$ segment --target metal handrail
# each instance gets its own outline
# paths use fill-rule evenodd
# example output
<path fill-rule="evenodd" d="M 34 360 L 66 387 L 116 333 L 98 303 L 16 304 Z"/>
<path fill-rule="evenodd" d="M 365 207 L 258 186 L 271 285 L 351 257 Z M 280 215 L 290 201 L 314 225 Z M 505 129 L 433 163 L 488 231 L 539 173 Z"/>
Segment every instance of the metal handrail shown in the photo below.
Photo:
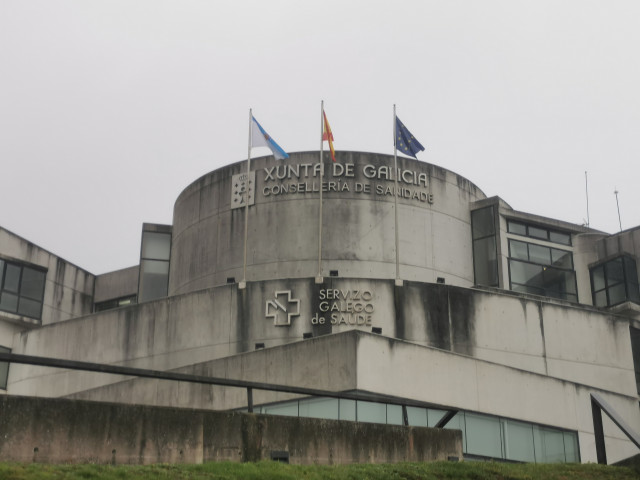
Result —
<path fill-rule="evenodd" d="M 438 405 L 407 399 L 401 399 L 391 396 L 368 392 L 341 392 L 286 385 L 189 374 L 167 371 L 163 371 L 62 359 L 0 352 L 0 361 L 15 363 L 95 372 L 156 379 L 232 387 L 245 388 L 247 392 L 247 405 L 249 413 L 253 413 L 253 389 L 311 396 L 386 403 L 403 406 L 404 425 L 408 425 L 407 406 L 426 408 L 436 408 L 448 411 L 436 427 L 443 428 L 446 424 L 458 411 Z"/>
<path fill-rule="evenodd" d="M 596 393 L 590 393 L 596 450 L 598 464 L 607 464 L 606 450 L 602 420 L 602 411 L 604 411 L 607 415 L 634 444 L 640 449 L 640 435 L 631 428 L 613 408 L 602 396 Z"/>

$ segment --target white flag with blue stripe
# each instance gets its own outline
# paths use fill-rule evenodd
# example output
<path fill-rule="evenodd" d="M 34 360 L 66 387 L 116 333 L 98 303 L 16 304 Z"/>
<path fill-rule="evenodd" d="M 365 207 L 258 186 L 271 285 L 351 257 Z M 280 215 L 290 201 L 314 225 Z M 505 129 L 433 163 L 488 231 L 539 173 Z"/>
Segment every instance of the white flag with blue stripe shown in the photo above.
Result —
<path fill-rule="evenodd" d="M 270 149 L 276 159 L 280 160 L 289 158 L 289 156 L 267 133 L 252 115 L 252 135 L 251 147 L 264 146 Z"/>

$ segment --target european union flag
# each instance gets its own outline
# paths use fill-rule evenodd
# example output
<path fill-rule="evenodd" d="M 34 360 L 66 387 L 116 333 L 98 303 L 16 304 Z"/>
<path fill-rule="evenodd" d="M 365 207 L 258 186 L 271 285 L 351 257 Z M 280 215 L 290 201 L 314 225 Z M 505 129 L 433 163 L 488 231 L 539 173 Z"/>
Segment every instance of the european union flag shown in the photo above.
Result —
<path fill-rule="evenodd" d="M 426 150 L 415 137 L 411 133 L 400 120 L 396 115 L 396 140 L 395 138 L 396 149 L 402 153 L 413 157 L 417 159 L 416 153 Z"/>

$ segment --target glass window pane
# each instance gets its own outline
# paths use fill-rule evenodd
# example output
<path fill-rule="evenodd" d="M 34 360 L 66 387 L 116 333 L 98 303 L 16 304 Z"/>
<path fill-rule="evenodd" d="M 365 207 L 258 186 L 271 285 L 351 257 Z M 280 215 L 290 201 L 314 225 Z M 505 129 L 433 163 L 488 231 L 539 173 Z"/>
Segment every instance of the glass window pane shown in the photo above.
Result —
<path fill-rule="evenodd" d="M 328 398 L 311 398 L 309 399 L 300 400 L 299 405 L 299 416 L 302 417 L 316 418 L 331 419 L 339 419 L 339 413 L 338 408 L 339 404 L 338 399 Z"/>
<path fill-rule="evenodd" d="M 402 406 L 398 405 L 387 404 L 387 424 L 396 425 L 403 425 Z"/>
<path fill-rule="evenodd" d="M 531 226 L 528 226 L 528 235 L 532 237 L 541 239 L 546 240 L 548 237 L 548 231 L 545 229 L 535 227 Z"/>
<path fill-rule="evenodd" d="M 628 300 L 635 303 L 640 303 L 640 292 L 638 284 L 631 284 L 631 283 L 627 285 L 628 291 Z"/>
<path fill-rule="evenodd" d="M 415 426 L 426 427 L 428 426 L 427 417 L 427 409 L 418 407 L 413 407 L 407 406 L 407 411 L 408 421 L 410 426 Z"/>
<path fill-rule="evenodd" d="M 636 261 L 631 258 L 627 257 L 623 257 L 624 263 L 625 276 L 627 283 L 638 284 L 638 279 L 636 265 Z"/>
<path fill-rule="evenodd" d="M 565 462 L 564 443 L 563 432 L 558 430 L 546 428 L 534 425 L 533 427 L 536 462 L 539 463 L 550 463 Z"/>
<path fill-rule="evenodd" d="M 624 282 L 624 274 L 621 257 L 605 263 L 605 271 L 607 286 L 610 287 L 613 285 Z"/>
<path fill-rule="evenodd" d="M 509 261 L 510 266 L 511 282 L 531 286 L 542 287 L 543 285 L 542 266 L 527 263 L 514 260 Z"/>
<path fill-rule="evenodd" d="M 563 432 L 564 437 L 565 455 L 565 461 L 569 463 L 580 463 L 578 444 L 577 434 L 573 432 Z"/>
<path fill-rule="evenodd" d="M 546 290 L 558 293 L 563 293 L 576 294 L 575 272 L 571 271 L 562 270 L 551 267 L 544 269 L 543 275 L 545 288 Z"/>
<path fill-rule="evenodd" d="M 517 222 L 509 221 L 508 222 L 508 232 L 514 234 L 526 236 L 526 226 L 523 224 Z"/>
<path fill-rule="evenodd" d="M 495 229 L 493 207 L 491 206 L 471 212 L 472 226 L 473 239 L 477 239 L 495 234 Z"/>
<path fill-rule="evenodd" d="M 356 401 L 354 400 L 343 399 L 339 399 L 339 419 L 341 420 L 356 421 Z"/>
<path fill-rule="evenodd" d="M 529 260 L 532 262 L 541 264 L 546 265 L 550 265 L 551 263 L 550 248 L 533 244 L 529 244 Z"/>
<path fill-rule="evenodd" d="M 162 260 L 169 260 L 170 256 L 170 250 L 171 236 L 170 234 L 151 232 L 144 232 L 142 242 L 142 258 Z"/>
<path fill-rule="evenodd" d="M 475 283 L 479 285 L 494 286 L 498 286 L 498 278 L 496 252 L 496 243 L 495 236 L 473 241 Z"/>
<path fill-rule="evenodd" d="M 609 297 L 609 306 L 613 306 L 626 301 L 626 293 L 624 284 L 618 284 L 608 289 Z"/>
<path fill-rule="evenodd" d="M 382 403 L 378 403 L 363 401 L 357 401 L 357 421 L 361 422 L 382 423 L 386 423 L 386 405 Z"/>
<path fill-rule="evenodd" d="M 557 267 L 561 268 L 565 268 L 572 269 L 573 267 L 572 257 L 572 253 L 567 251 L 556 249 L 551 249 L 552 264 Z"/>
<path fill-rule="evenodd" d="M 505 458 L 512 460 L 526 462 L 535 462 L 534 442 L 532 425 L 530 424 L 508 420 L 502 420 L 505 451 Z"/>
<path fill-rule="evenodd" d="M 0 290 L 4 289 L 3 288 L 4 269 L 5 263 L 3 260 L 0 260 Z"/>
<path fill-rule="evenodd" d="M 427 414 L 428 426 L 431 427 L 435 427 L 435 426 L 444 416 L 447 412 L 448 411 L 429 408 L 428 410 L 427 408 Z"/>
<path fill-rule="evenodd" d="M 597 291 L 605 289 L 604 268 L 602 265 L 592 269 L 591 274 L 592 272 L 592 287 L 593 291 Z"/>
<path fill-rule="evenodd" d="M 45 283 L 45 273 L 41 271 L 35 270 L 27 267 L 23 267 L 23 270 L 21 282 L 20 297 L 27 297 L 31 299 L 42 301 Z"/>
<path fill-rule="evenodd" d="M 0 389 L 6 390 L 7 386 L 9 363 L 7 362 L 0 362 Z M 0 352 L 5 353 L 9 353 L 12 351 L 8 348 L 0 346 Z"/>
<path fill-rule="evenodd" d="M 271 405 L 263 406 L 261 409 L 261 413 L 266 414 L 288 416 L 298 416 L 298 401 L 293 401 L 280 404 Z"/>
<path fill-rule="evenodd" d="M 550 231 L 549 234 L 549 238 L 551 242 L 558 243 L 566 245 L 571 245 L 571 237 L 569 234 L 558 232 Z"/>
<path fill-rule="evenodd" d="M 498 418 L 475 414 L 467 413 L 465 414 L 466 442 L 467 449 L 466 453 L 476 455 L 499 458 L 503 457 L 502 451 L 501 432 L 500 423 Z"/>
<path fill-rule="evenodd" d="M 458 412 L 447 424 L 444 428 L 447 429 L 458 429 L 462 431 L 462 437 L 463 453 L 467 453 L 466 431 L 465 426 L 465 412 Z M 431 411 L 431 409 L 428 410 Z"/>
<path fill-rule="evenodd" d="M 167 295 L 168 283 L 169 262 L 152 260 L 143 260 L 141 263 L 141 274 L 140 301 L 142 302 L 164 297 Z"/>
<path fill-rule="evenodd" d="M 607 301 L 606 290 L 601 290 L 603 291 L 597 292 L 595 293 L 594 298 L 595 306 L 600 307 L 606 307 L 607 305 Z"/>
<path fill-rule="evenodd" d="M 19 314 L 38 319 L 40 318 L 41 314 L 42 303 L 39 301 L 29 299 L 24 297 L 20 297 L 19 302 L 18 312 Z"/>
<path fill-rule="evenodd" d="M 17 312 L 18 296 L 7 292 L 3 292 L 0 296 L 0 309 L 10 312 Z"/>
<path fill-rule="evenodd" d="M 528 253 L 527 243 L 518 241 L 510 240 L 509 243 L 510 253 L 510 257 L 518 259 L 525 260 L 529 260 Z"/>
<path fill-rule="evenodd" d="M 3 289 L 10 292 L 14 293 L 18 293 L 20 277 L 21 267 L 8 263 L 6 265 L 4 282 Z"/>
<path fill-rule="evenodd" d="M 538 295 L 545 296 L 545 292 L 544 288 L 531 286 L 514 284 L 512 286 L 512 290 L 516 292 L 526 293 Z"/>

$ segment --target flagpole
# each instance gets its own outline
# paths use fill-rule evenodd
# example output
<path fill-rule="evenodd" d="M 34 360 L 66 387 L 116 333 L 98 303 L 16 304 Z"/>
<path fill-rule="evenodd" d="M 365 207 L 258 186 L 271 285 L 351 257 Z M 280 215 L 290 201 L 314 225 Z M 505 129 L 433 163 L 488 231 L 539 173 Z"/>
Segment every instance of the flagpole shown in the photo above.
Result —
<path fill-rule="evenodd" d="M 321 253 L 322 249 L 322 227 L 323 205 L 322 182 L 323 184 L 323 148 L 324 118 L 324 103 L 321 99 L 321 130 L 320 155 L 319 159 L 320 165 L 319 209 L 318 228 L 318 265 L 317 282 L 322 282 L 322 257 Z"/>
<path fill-rule="evenodd" d="M 395 187 L 394 202 L 395 232 L 395 257 L 396 271 L 395 273 L 396 285 L 402 285 L 402 281 L 400 280 L 399 265 L 399 240 L 398 217 L 398 183 L 397 179 L 398 175 L 397 156 L 397 127 L 396 106 L 394 103 L 393 108 L 393 112 L 394 120 L 393 118 L 394 141 L 394 172 L 393 174 Z"/>
<path fill-rule="evenodd" d="M 248 206 L 250 182 L 249 183 L 250 173 L 250 168 L 252 136 L 252 110 L 250 107 L 249 112 L 248 146 L 247 171 L 247 176 L 245 186 L 244 198 L 245 204 L 244 248 L 243 263 L 243 274 L 242 281 L 239 286 L 241 288 L 245 288 L 246 284 L 247 254 L 248 226 L 248 215 L 249 213 Z"/>

